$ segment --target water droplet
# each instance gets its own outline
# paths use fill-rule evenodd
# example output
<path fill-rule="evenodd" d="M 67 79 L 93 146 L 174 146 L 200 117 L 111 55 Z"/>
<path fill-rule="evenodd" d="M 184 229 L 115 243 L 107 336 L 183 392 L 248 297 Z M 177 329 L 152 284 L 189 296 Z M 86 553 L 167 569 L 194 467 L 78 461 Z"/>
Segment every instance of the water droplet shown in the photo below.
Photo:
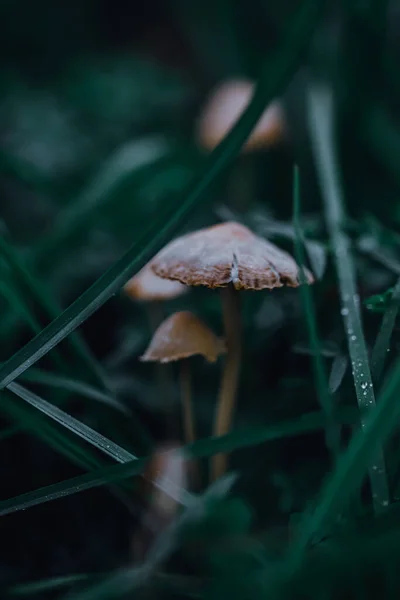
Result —
<path fill-rule="evenodd" d="M 342 308 L 341 310 L 341 314 L 342 316 L 346 316 L 350 313 L 349 312 L 348 308 Z"/>
<path fill-rule="evenodd" d="M 355 335 L 352 335 L 351 338 L 352 341 L 356 341 L 356 339 L 357 339 Z"/>

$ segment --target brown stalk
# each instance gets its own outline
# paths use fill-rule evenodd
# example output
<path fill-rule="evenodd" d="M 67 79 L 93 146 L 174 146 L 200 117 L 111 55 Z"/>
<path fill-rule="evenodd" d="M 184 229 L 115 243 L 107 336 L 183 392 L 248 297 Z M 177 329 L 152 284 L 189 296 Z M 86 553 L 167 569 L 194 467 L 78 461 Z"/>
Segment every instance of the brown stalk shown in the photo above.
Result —
<path fill-rule="evenodd" d="M 221 436 L 229 432 L 233 418 L 239 378 L 241 357 L 242 352 L 241 347 L 241 334 L 240 315 L 239 296 L 233 285 L 229 284 L 227 288 L 222 288 L 221 293 L 221 297 L 223 312 L 224 327 L 226 339 L 227 352 L 224 369 L 221 381 L 214 424 L 214 436 Z M 212 464 L 212 480 L 215 480 L 225 472 L 227 464 L 227 456 L 223 454 L 218 454 L 213 457 Z"/>

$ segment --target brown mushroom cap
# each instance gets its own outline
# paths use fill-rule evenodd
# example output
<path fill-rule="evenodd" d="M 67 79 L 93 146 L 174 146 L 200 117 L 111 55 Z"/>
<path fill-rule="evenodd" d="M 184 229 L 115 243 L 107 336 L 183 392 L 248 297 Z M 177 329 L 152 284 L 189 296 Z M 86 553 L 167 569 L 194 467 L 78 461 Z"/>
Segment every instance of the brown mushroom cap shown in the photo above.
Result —
<path fill-rule="evenodd" d="M 223 83 L 210 95 L 199 121 L 198 128 L 198 137 L 201 145 L 208 149 L 212 149 L 225 137 L 249 104 L 254 90 L 254 84 L 245 80 L 237 80 Z M 283 138 L 284 130 L 284 115 L 279 101 L 274 101 L 265 110 L 244 146 L 244 150 L 255 150 L 273 145 Z"/>
<path fill-rule="evenodd" d="M 143 361 L 152 361 L 164 363 L 180 360 L 195 355 L 202 355 L 208 362 L 215 362 L 220 354 L 225 352 L 224 343 L 199 318 L 189 311 L 182 311 L 173 314 L 165 320 L 157 329 L 146 351 L 139 359 Z"/>
<path fill-rule="evenodd" d="M 134 300 L 141 301 L 161 301 L 173 299 L 183 294 L 187 291 L 187 287 L 177 281 L 174 281 L 160 278 L 152 270 L 150 262 L 138 272 L 135 276 L 130 279 L 124 287 L 125 293 Z"/>
<path fill-rule="evenodd" d="M 247 227 L 235 222 L 228 222 L 185 235 L 169 243 L 157 256 L 151 266 L 158 276 L 194 286 L 201 285 L 211 288 L 224 287 L 232 283 L 236 289 L 260 290 L 266 288 L 270 289 L 284 286 L 297 287 L 299 283 L 299 269 L 295 261 L 288 253 L 253 233 Z M 305 268 L 308 284 L 313 282 L 313 275 Z"/>

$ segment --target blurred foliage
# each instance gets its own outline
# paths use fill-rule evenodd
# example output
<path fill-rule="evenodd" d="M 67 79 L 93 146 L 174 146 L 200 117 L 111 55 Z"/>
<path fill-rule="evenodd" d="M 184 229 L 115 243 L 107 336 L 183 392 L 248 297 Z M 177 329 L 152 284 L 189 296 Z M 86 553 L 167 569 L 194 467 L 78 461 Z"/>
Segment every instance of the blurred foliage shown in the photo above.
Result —
<path fill-rule="evenodd" d="M 70 598 L 132 597 L 136 593 L 158 598 L 397 598 L 399 593 L 399 428 L 385 443 L 392 505 L 380 516 L 372 515 L 369 485 L 365 482 L 336 519 L 314 543 L 296 573 L 289 572 L 285 557 L 296 537 L 298 523 L 318 505 L 318 493 L 334 466 L 325 442 L 325 421 L 311 367 L 316 348 L 309 344 L 304 307 L 299 291 L 282 288 L 271 292 L 242 293 L 244 356 L 234 431 L 229 441 L 230 469 L 238 476 L 225 494 L 207 497 L 208 457 L 216 450 L 210 437 L 221 366 L 192 360 L 196 422 L 201 442 L 195 460 L 200 469 L 204 495 L 171 543 L 167 559 L 142 583 L 130 549 L 149 503 L 142 478 L 130 476 L 111 483 L 111 461 L 64 429 L 8 393 L 1 392 L 2 501 L 60 483 L 55 502 L 45 502 L 46 489 L 41 492 L 39 505 L 1 518 L 4 543 L 0 555 L 1 597 Z M 203 166 L 207 154 L 196 142 L 197 118 L 212 86 L 235 76 L 256 79 L 265 62 L 280 51 L 287 24 L 302 4 L 299 0 L 192 0 L 149 0 L 145 3 L 122 0 L 72 0 L 65 2 L 6 0 L 0 6 L 1 89 L 0 104 L 0 233 L 15 259 L 0 251 L 0 360 L 4 362 L 111 267 L 174 198 L 180 196 Z M 365 338 L 378 391 L 396 371 L 400 337 L 395 315 L 386 330 L 382 378 L 374 370 L 378 335 L 400 272 L 400 214 L 398 201 L 400 163 L 399 6 L 398 0 L 321 1 L 321 15 L 306 51 L 296 58 L 299 67 L 281 91 L 286 133 L 281 143 L 256 153 L 239 155 L 209 192 L 208 203 L 193 213 L 181 230 L 187 231 L 228 219 L 238 220 L 292 253 L 298 231 L 292 222 L 294 162 L 301 169 L 301 227 L 306 258 L 317 279 L 312 289 L 313 314 L 319 335 L 319 354 L 327 373 L 335 417 L 344 449 L 358 427 L 356 402 L 330 239 L 326 227 L 308 126 L 307 95 L 310 83 L 316 76 L 333 85 L 336 103 L 337 139 L 348 218 L 343 225 L 355 262 Z M 149 305 L 132 302 L 123 292 L 113 297 L 78 329 L 78 337 L 69 337 L 20 377 L 26 387 L 138 457 L 146 457 L 171 439 L 183 444 L 177 367 L 166 368 L 170 403 L 152 365 L 138 362 L 153 332 Z M 198 288 L 159 307 L 162 317 L 184 308 L 198 313 L 219 334 L 223 333 L 218 292 Z M 102 484 L 80 493 L 74 478 L 89 477 L 91 469 Z"/>

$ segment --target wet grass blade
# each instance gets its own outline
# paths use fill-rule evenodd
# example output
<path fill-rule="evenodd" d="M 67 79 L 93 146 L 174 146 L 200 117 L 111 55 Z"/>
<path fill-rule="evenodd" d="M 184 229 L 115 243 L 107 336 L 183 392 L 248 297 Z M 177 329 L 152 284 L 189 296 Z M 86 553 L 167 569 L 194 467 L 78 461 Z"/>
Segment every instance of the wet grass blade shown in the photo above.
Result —
<path fill-rule="evenodd" d="M 312 33 L 325 2 L 318 3 L 312 0 L 302 3 L 287 27 L 282 44 L 278 46 L 271 59 L 264 68 L 253 97 L 247 109 L 229 134 L 204 162 L 203 169 L 186 192 L 163 210 L 122 258 L 57 318 L 38 335 L 10 358 L 0 369 L 0 388 L 4 388 L 29 367 L 35 363 L 94 313 L 134 275 L 171 237 L 199 204 L 216 180 L 221 175 L 238 152 L 257 122 L 265 107 L 281 90 L 300 62 L 302 53 L 308 44 Z"/>
<path fill-rule="evenodd" d="M 99 450 L 112 458 L 118 462 L 127 462 L 138 458 L 107 438 L 65 412 L 57 407 L 53 405 L 19 384 L 13 382 L 8 387 L 9 390 L 38 410 L 55 421 Z"/>
<path fill-rule="evenodd" d="M 302 418 L 262 428 L 234 432 L 221 437 L 200 440 L 184 448 L 185 455 L 192 458 L 208 457 L 221 452 L 228 452 L 280 439 L 302 435 L 322 430 L 325 425 L 325 415 L 319 411 L 302 416 Z M 99 469 L 90 473 L 49 486 L 0 502 L 0 517 L 8 514 L 89 489 L 103 485 L 109 482 L 119 481 L 142 473 L 147 463 L 147 459 L 138 459 L 138 460 Z M 354 424 L 358 417 L 358 409 L 343 409 L 337 412 L 336 422 L 344 424 Z"/>
<path fill-rule="evenodd" d="M 400 386 L 400 361 L 397 361 L 377 402 L 364 418 L 364 427 L 353 436 L 347 448 L 339 458 L 335 469 L 324 485 L 314 512 L 310 515 L 306 515 L 288 558 L 289 569 L 293 572 L 299 567 L 305 556 L 308 547 L 318 532 L 323 531 L 327 524 L 332 525 L 338 515 L 350 500 L 352 496 L 361 483 L 380 447 L 397 427 L 400 416 L 400 404 L 397 400 Z"/>
<path fill-rule="evenodd" d="M 325 215 L 335 261 L 339 285 L 343 318 L 351 362 L 355 390 L 359 407 L 362 428 L 365 428 L 368 415 L 375 405 L 375 398 L 366 345 L 363 332 L 353 259 L 348 238 L 342 228 L 345 222 L 345 210 L 341 184 L 339 178 L 339 167 L 335 157 L 333 131 L 333 99 L 330 87 L 316 87 L 310 88 L 308 106 L 310 131 L 315 159 L 324 205 Z M 389 503 L 389 493 L 383 453 L 383 449 L 376 447 L 376 454 L 370 465 L 369 472 L 374 509 L 378 512 L 384 509 Z"/>
<path fill-rule="evenodd" d="M 375 343 L 372 351 L 371 366 L 372 375 L 374 382 L 378 383 L 382 375 L 387 354 L 390 348 L 390 341 L 400 306 L 400 278 L 399 278 L 394 288 L 386 309 L 383 316 L 381 326 Z"/>
<path fill-rule="evenodd" d="M 312 356 L 312 362 L 316 387 L 320 405 L 326 417 L 326 440 L 327 446 L 331 451 L 333 465 L 340 452 L 340 429 L 334 421 L 334 405 L 329 391 L 328 380 L 322 355 L 321 348 L 316 319 L 316 312 L 311 289 L 307 282 L 307 278 L 304 272 L 305 259 L 304 244 L 304 238 L 301 226 L 300 217 L 300 175 L 298 167 L 294 166 L 293 214 L 293 225 L 295 233 L 295 239 L 294 243 L 296 260 L 300 268 L 300 291 L 303 304 Z"/>

